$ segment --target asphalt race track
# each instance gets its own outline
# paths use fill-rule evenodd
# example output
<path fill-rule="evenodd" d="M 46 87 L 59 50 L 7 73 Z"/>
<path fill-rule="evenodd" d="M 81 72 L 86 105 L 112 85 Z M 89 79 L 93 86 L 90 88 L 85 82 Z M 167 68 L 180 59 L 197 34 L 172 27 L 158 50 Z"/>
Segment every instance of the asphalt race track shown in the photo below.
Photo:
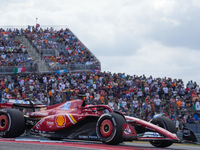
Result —
<path fill-rule="evenodd" d="M 147 142 L 137 142 L 139 141 L 133 142 L 127 142 L 116 146 L 103 144 L 101 142 L 81 141 L 69 140 L 65 140 L 59 141 L 49 140 L 45 138 L 37 137 L 31 137 L 26 136 L 22 137 L 5 139 L 7 138 L 0 138 L 0 150 L 50 150 L 100 150 L 114 150 L 118 149 L 123 150 L 151 150 L 155 149 L 157 150 L 162 148 L 157 148 L 156 148 Z M 200 145 L 188 144 L 182 144 L 176 143 L 171 146 L 167 148 L 163 148 L 165 150 L 169 149 L 174 150 L 198 150 L 200 149 Z"/>

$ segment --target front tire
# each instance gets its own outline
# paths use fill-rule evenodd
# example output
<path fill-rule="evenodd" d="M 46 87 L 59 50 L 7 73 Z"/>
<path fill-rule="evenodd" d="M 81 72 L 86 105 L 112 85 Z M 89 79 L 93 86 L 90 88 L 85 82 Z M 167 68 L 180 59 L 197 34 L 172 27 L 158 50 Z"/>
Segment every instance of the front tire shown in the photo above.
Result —
<path fill-rule="evenodd" d="M 0 136 L 4 138 L 14 138 L 19 136 L 24 132 L 25 128 L 25 120 L 22 113 L 19 110 L 15 109 L 4 109 L 0 110 Z"/>
<path fill-rule="evenodd" d="M 176 128 L 174 122 L 172 120 L 161 115 L 158 115 L 154 117 L 150 122 L 163 128 L 167 130 L 172 133 L 176 133 Z M 150 142 L 153 146 L 162 148 L 171 146 L 173 143 L 173 141 L 150 141 Z"/>
<path fill-rule="evenodd" d="M 123 124 L 124 123 L 126 122 L 123 116 L 119 114 L 113 113 L 108 113 L 110 114 L 105 114 L 100 117 L 97 123 L 96 128 L 97 135 L 102 142 L 107 144 L 114 145 L 118 144 L 122 142 L 123 142 L 122 136 L 122 132 Z"/>
<path fill-rule="evenodd" d="M 172 141 L 150 141 L 151 142 L 149 143 L 155 147 L 163 148 L 171 146 L 173 143 Z"/>

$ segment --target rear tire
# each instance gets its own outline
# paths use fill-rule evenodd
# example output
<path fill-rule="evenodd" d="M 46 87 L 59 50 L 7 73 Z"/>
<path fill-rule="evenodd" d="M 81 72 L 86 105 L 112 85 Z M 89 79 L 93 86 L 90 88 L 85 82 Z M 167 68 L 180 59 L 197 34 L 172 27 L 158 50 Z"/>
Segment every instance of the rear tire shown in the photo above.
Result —
<path fill-rule="evenodd" d="M 97 122 L 96 129 L 97 135 L 102 142 L 107 144 L 114 145 L 118 144 L 122 142 L 123 142 L 122 136 L 122 132 L 123 124 L 124 123 L 126 122 L 123 116 L 119 114 L 113 113 L 108 113 L 110 114 L 105 114 L 101 116 Z"/>
<path fill-rule="evenodd" d="M 167 130 L 172 133 L 176 133 L 176 128 L 174 122 L 170 119 L 160 115 L 159 115 L 155 117 L 150 121 L 150 122 L 163 128 Z M 162 148 L 170 146 L 173 144 L 173 141 L 150 141 L 150 142 L 153 146 Z"/>
<path fill-rule="evenodd" d="M 19 136 L 24 132 L 25 128 L 25 120 L 22 113 L 19 110 L 15 109 L 4 109 L 0 110 L 0 136 L 4 138 L 14 138 Z"/>

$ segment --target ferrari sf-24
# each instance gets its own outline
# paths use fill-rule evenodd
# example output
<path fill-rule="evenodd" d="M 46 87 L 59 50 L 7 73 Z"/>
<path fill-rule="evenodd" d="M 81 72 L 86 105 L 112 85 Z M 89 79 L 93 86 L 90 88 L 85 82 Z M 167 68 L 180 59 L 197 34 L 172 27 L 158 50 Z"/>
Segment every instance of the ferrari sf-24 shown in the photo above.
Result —
<path fill-rule="evenodd" d="M 105 105 L 86 105 L 86 101 L 79 99 L 57 104 L 47 107 L 41 111 L 36 111 L 28 114 L 24 114 L 18 109 L 0 109 L 0 136 L 4 138 L 13 138 L 18 137 L 26 132 L 28 132 L 33 135 L 41 136 L 56 140 L 66 139 L 87 140 L 101 141 L 106 144 L 115 145 L 121 143 L 125 141 L 131 141 L 135 140 L 140 141 L 149 141 L 153 146 L 158 147 L 167 147 L 171 145 L 175 142 L 180 142 L 176 134 L 176 129 L 173 121 L 161 115 L 155 115 L 151 121 L 149 122 L 133 117 L 123 115 L 122 113 L 112 110 L 109 106 Z"/>

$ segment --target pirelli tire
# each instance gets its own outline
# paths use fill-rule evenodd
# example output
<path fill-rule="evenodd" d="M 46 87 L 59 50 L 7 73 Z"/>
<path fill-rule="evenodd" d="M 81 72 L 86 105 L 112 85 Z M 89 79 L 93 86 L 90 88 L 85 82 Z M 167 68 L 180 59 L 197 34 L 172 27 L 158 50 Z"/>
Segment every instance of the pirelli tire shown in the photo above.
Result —
<path fill-rule="evenodd" d="M 170 119 L 161 115 L 156 115 L 158 116 L 154 116 L 152 120 L 150 122 L 163 128 L 167 130 L 172 133 L 176 133 L 176 130 L 175 123 Z M 173 143 L 173 141 L 169 141 L 163 140 L 165 141 L 150 141 L 150 142 L 153 146 L 162 148 L 171 146 Z"/>
<path fill-rule="evenodd" d="M 123 142 L 122 136 L 123 128 L 123 123 L 126 123 L 126 121 L 122 115 L 115 113 L 109 113 L 102 115 L 98 120 L 96 126 L 96 131 L 97 135 L 102 142 L 106 144 L 115 145 L 116 145 Z"/>
<path fill-rule="evenodd" d="M 25 128 L 25 120 L 23 115 L 19 110 L 15 109 L 4 109 L 0 110 L 0 136 L 4 138 L 14 138 L 19 136 L 24 132 Z"/>

